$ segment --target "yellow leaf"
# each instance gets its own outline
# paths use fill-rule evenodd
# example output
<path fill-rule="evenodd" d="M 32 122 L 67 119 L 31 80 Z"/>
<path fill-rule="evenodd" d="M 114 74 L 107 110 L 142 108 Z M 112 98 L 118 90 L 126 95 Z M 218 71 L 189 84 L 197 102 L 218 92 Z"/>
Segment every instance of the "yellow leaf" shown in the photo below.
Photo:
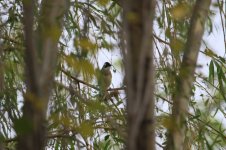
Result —
<path fill-rule="evenodd" d="M 92 54 L 95 54 L 97 50 L 97 44 L 93 43 L 93 42 L 86 38 L 78 40 L 75 40 L 75 43 L 74 43 L 77 48 L 77 46 L 80 47 L 83 51 L 88 52 L 90 51 Z"/>
<path fill-rule="evenodd" d="M 107 5 L 109 1 L 110 0 L 99 0 L 98 3 L 103 6 Z"/>
<path fill-rule="evenodd" d="M 95 114 L 96 114 L 106 111 L 105 107 L 106 106 L 102 105 L 103 104 L 98 101 L 89 101 L 88 103 L 87 101 L 87 106 L 89 107 L 87 107 L 90 113 Z"/>
<path fill-rule="evenodd" d="M 65 59 L 66 63 L 67 61 L 68 66 L 73 68 L 76 72 L 77 73 L 82 73 L 84 80 L 89 81 L 87 80 L 92 79 L 93 75 L 94 77 L 95 71 L 93 64 L 88 60 L 84 59 L 78 59 L 77 57 L 73 56 L 66 56 Z"/>
<path fill-rule="evenodd" d="M 181 20 L 186 18 L 190 16 L 191 14 L 191 10 L 189 5 L 185 3 L 180 3 L 178 4 L 172 8 L 171 7 L 170 12 L 171 14 L 173 19 L 177 20 Z"/>
<path fill-rule="evenodd" d="M 166 128 L 169 129 L 173 129 L 173 124 L 172 119 L 168 116 L 162 116 L 161 121 L 162 125 Z"/>
<path fill-rule="evenodd" d="M 185 45 L 183 41 L 180 39 L 176 38 L 172 38 L 170 41 L 170 46 L 172 50 L 174 56 L 177 57 L 178 57 L 181 52 L 183 52 L 184 48 L 184 44 Z"/>
<path fill-rule="evenodd" d="M 211 49 L 207 48 L 205 50 L 205 55 L 209 56 L 210 57 L 217 56 Z"/>
<path fill-rule="evenodd" d="M 60 123 L 64 125 L 66 127 L 70 127 L 71 123 L 71 121 L 69 117 L 61 116 L 60 121 Z"/>
<path fill-rule="evenodd" d="M 94 129 L 92 123 L 89 121 L 85 121 L 81 123 L 78 129 L 79 133 L 84 137 L 86 138 L 89 137 L 93 136 L 94 132 Z"/>
<path fill-rule="evenodd" d="M 84 79 L 87 80 L 91 79 L 94 75 L 95 74 L 95 70 L 93 64 L 88 60 L 84 60 L 84 58 L 81 62 L 80 60 L 80 68 L 81 66 L 80 70 L 82 71 Z"/>

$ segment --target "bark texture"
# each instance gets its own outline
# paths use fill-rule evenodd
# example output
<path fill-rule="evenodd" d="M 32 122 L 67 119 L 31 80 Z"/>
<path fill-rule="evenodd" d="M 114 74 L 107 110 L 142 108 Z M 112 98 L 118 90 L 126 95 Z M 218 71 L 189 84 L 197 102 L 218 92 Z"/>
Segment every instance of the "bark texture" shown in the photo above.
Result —
<path fill-rule="evenodd" d="M 151 150 L 155 149 L 155 143 L 154 120 L 154 95 L 153 97 L 154 87 L 153 78 L 154 78 L 153 55 L 153 41 L 152 37 L 153 25 L 153 21 L 155 9 L 155 0 L 143 0 L 139 1 L 133 0 L 126 0 L 122 2 L 123 11 L 124 29 L 123 27 L 124 35 L 124 40 L 126 41 L 124 47 L 125 68 L 126 72 L 127 94 L 128 98 L 127 100 L 128 122 L 128 135 L 127 148 L 130 150 Z"/>
<path fill-rule="evenodd" d="M 57 50 L 57 44 L 62 31 L 62 27 L 63 17 L 67 9 L 68 1 L 66 0 L 42 0 L 40 14 L 38 18 L 38 26 L 36 32 L 34 30 L 34 8 L 37 1 L 33 0 L 23 0 L 24 21 L 25 53 L 25 60 L 26 86 L 27 88 L 24 97 L 23 115 L 20 119 L 15 122 L 18 138 L 18 142 L 17 149 L 22 150 L 39 150 L 44 149 L 46 138 L 46 128 L 45 123 L 46 113 L 48 101 L 51 91 L 51 86 L 53 82 L 56 62 Z"/>
<path fill-rule="evenodd" d="M 186 125 L 186 118 L 188 114 L 188 104 L 191 94 L 192 86 L 194 79 L 194 75 L 199 51 L 204 30 L 205 21 L 208 15 L 209 9 L 211 2 L 211 0 L 197 0 L 194 9 L 193 15 L 192 15 L 190 28 L 188 34 L 185 51 L 183 57 L 179 75 L 178 79 L 176 82 L 176 92 L 174 97 L 173 95 L 173 101 L 172 124 L 172 128 L 169 129 L 169 135 L 167 141 L 168 141 L 166 149 L 171 150 L 183 150 L 185 145 L 184 144 Z"/>

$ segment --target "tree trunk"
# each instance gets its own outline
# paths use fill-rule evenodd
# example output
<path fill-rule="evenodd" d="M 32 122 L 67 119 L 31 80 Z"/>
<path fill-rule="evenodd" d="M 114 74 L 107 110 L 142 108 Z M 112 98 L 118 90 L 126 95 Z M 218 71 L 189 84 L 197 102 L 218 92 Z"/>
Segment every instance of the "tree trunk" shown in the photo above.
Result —
<path fill-rule="evenodd" d="M 24 96 L 23 116 L 15 122 L 15 126 L 18 137 L 18 143 L 17 148 L 23 150 L 39 150 L 44 149 L 46 137 L 46 128 L 45 123 L 46 113 L 48 102 L 49 97 L 51 92 L 51 86 L 53 82 L 56 62 L 57 51 L 57 47 L 58 41 L 62 31 L 62 20 L 66 10 L 68 4 L 66 0 L 42 0 L 41 7 L 40 16 L 38 20 L 38 25 L 37 32 L 33 32 L 34 24 L 34 6 L 36 2 L 33 0 L 23 0 L 24 22 L 25 48 L 25 56 L 26 88 L 26 92 Z"/>
<path fill-rule="evenodd" d="M 154 0 L 143 0 L 139 1 L 133 0 L 127 0 L 123 2 L 123 13 L 124 29 L 123 27 L 125 44 L 123 52 L 124 54 L 126 75 L 127 93 L 128 128 L 128 138 L 127 145 L 129 150 L 151 150 L 155 149 L 155 143 L 154 120 L 154 98 L 153 94 L 154 90 L 154 84 L 153 80 L 154 78 L 153 55 L 153 41 L 152 37 L 155 2 Z"/>
<path fill-rule="evenodd" d="M 192 85 L 194 78 L 194 74 L 198 55 L 204 30 L 205 21 L 207 17 L 211 1 L 212 0 L 197 0 L 195 6 L 193 14 L 191 19 L 191 23 L 190 28 L 188 34 L 186 46 L 185 51 L 180 69 L 179 77 L 177 82 L 176 83 L 176 91 L 175 96 L 173 96 L 172 128 L 170 129 L 169 130 L 169 135 L 167 141 L 167 149 L 170 150 L 183 150 L 184 146 L 185 133 L 186 125 L 186 120 L 188 109 L 188 104 L 191 94 Z"/>

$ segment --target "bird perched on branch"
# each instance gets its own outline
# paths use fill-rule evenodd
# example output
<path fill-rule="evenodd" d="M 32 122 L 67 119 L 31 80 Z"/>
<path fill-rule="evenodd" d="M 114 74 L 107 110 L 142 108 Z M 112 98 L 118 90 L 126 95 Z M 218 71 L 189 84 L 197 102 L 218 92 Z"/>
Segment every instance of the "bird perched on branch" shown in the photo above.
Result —
<path fill-rule="evenodd" d="M 107 91 L 108 88 L 110 87 L 112 79 L 112 75 L 111 70 L 110 71 L 112 65 L 108 62 L 105 62 L 103 66 L 99 72 L 98 71 L 97 77 L 98 85 L 100 89 L 100 94 L 103 100 L 104 99 L 105 99 L 107 95 L 108 92 Z"/>

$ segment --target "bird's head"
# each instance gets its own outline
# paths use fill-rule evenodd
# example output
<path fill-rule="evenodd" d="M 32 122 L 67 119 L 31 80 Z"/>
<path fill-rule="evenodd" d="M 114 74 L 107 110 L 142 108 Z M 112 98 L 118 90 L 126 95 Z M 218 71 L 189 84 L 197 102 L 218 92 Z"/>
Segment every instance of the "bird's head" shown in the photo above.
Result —
<path fill-rule="evenodd" d="M 105 62 L 102 68 L 105 69 L 109 68 L 109 70 L 112 65 L 108 62 Z"/>

